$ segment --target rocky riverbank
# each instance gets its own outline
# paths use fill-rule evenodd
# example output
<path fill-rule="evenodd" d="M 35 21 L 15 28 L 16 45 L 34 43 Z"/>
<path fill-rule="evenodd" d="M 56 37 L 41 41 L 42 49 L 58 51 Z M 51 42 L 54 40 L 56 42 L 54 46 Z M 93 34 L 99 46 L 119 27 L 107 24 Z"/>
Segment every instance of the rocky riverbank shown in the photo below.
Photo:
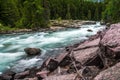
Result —
<path fill-rule="evenodd" d="M 110 28 L 97 33 L 96 35 L 90 37 L 89 39 L 77 44 L 73 45 L 74 46 L 69 46 L 64 49 L 64 52 L 59 55 L 55 57 L 51 57 L 47 59 L 44 62 L 40 68 L 37 68 L 27 69 L 23 72 L 19 73 L 15 73 L 10 71 L 6 72 L 0 76 L 0 79 L 3 80 L 119 80 L 120 69 L 119 64 L 120 66 L 119 60 L 120 62 L 120 53 L 119 55 L 120 49 L 119 51 L 120 43 L 119 41 L 120 37 L 120 24 L 112 24 Z"/>
<path fill-rule="evenodd" d="M 50 20 L 50 27 L 48 28 L 39 28 L 27 29 L 23 29 L 9 30 L 0 30 L 0 34 L 6 34 L 19 33 L 24 33 L 29 32 L 27 33 L 34 32 L 38 32 L 36 31 L 40 32 L 53 31 L 64 30 L 66 28 L 80 28 L 80 26 L 85 25 L 96 24 L 96 21 L 89 21 L 75 20 Z M 100 23 L 103 24 L 103 22 Z"/>

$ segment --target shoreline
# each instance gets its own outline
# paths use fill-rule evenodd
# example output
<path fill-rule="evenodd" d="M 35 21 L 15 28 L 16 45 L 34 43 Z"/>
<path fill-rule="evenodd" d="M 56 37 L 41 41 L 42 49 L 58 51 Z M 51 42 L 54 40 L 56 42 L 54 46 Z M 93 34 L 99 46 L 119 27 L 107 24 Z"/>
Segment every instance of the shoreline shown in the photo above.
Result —
<path fill-rule="evenodd" d="M 50 76 L 56 77 L 53 75 L 58 74 L 60 75 L 62 73 L 64 73 L 64 75 L 62 75 L 63 76 L 65 75 L 70 76 L 70 78 L 72 78 L 71 75 L 74 76 L 78 74 L 74 73 L 74 70 L 75 69 L 73 69 L 75 66 L 71 66 L 73 67 L 72 69 L 73 71 L 70 71 L 70 74 L 67 73 L 68 74 L 65 74 L 66 72 L 67 71 L 63 69 L 65 69 L 66 69 L 66 65 L 67 65 L 67 67 L 72 67 L 68 64 L 71 64 L 71 59 L 73 59 L 69 56 L 72 55 L 71 52 L 72 51 L 82 50 L 86 49 L 90 47 L 98 47 L 98 44 L 97 46 L 95 45 L 91 46 L 87 46 L 83 47 L 80 49 L 78 48 L 80 45 L 85 46 L 82 44 L 93 41 L 100 37 L 102 34 L 102 32 L 104 32 L 107 30 L 100 32 L 99 32 L 95 35 L 88 37 L 90 38 L 79 43 L 75 44 L 74 45 L 65 47 L 65 53 L 62 53 L 56 57 L 52 57 L 51 59 L 51 57 L 47 59 L 46 60 L 39 69 L 35 68 L 27 69 L 24 71 L 19 73 L 15 73 L 10 71 L 3 73 L 2 77 L 1 75 L 0 78 L 6 77 L 7 78 L 11 78 L 11 75 L 13 80 L 16 79 L 25 79 L 30 78 L 28 80 L 31 79 L 40 80 L 44 79 L 44 78 L 48 78 L 46 76 L 48 76 L 49 79 L 49 75 Z M 93 67 L 94 66 L 90 67 L 87 67 L 91 69 L 94 68 L 95 68 L 97 71 L 98 67 Z M 82 66 L 83 67 L 85 66 L 81 65 L 75 64 L 79 66 L 78 67 Z M 54 68 L 53 65 L 56 65 Z M 66 59 L 68 62 L 66 63 Z M 58 72 L 59 70 L 60 68 L 60 72 Z M 21 77 L 26 76 L 23 78 Z M 52 79 L 54 80 L 58 79 L 56 78 L 57 79 Z M 104 64 L 100 65 L 103 66 L 103 65 Z M 67 69 L 68 70 L 69 72 L 69 69 Z M 63 70 L 62 72 L 62 68 Z M 46 80 L 48 79 L 45 79 Z"/>
<path fill-rule="evenodd" d="M 58 59 L 62 60 L 60 61 L 64 60 L 64 59 L 69 53 L 70 51 L 71 53 L 71 49 L 76 48 L 80 45 L 82 45 L 84 42 L 93 40 L 99 37 L 99 31 L 97 34 L 89 37 L 90 38 L 79 43 L 74 44 L 71 46 L 66 46 L 64 50 L 66 54 L 64 55 L 63 53 L 62 55 L 62 53 L 55 57 L 50 58 L 52 57 L 47 58 L 45 61 L 44 60 L 42 65 L 39 69 L 37 68 L 33 68 L 35 67 L 28 69 L 24 70 L 26 71 L 20 72 L 20 75 L 22 72 L 22 75 L 20 76 L 26 75 L 31 73 L 32 70 L 33 73 L 31 74 L 37 75 L 35 74 L 40 75 L 38 74 L 37 74 L 40 70 L 40 73 L 43 69 L 44 70 L 44 69 L 46 66 L 44 65 L 49 65 L 49 61 L 53 60 L 53 64 L 50 63 L 50 65 L 57 65 L 56 62 L 56 61 L 55 59 L 55 64 L 54 63 L 54 59 L 60 58 Z M 3 73 L 2 77 L 7 77 L 5 76 L 9 74 L 11 75 L 15 74 L 14 75 L 15 78 L 15 75 L 19 75 L 20 77 L 19 73 L 15 73 L 11 71 L 7 71 L 7 70 Z M 50 74 L 51 76 L 51 72 L 53 71 L 49 70 L 51 71 Z M 29 77 L 32 77 L 30 74 Z M 44 71 L 43 72 L 42 74 L 44 74 Z M 64 65 L 63 63 L 62 67 Z M 61 58 L 62 56 L 62 59 L 60 59 Z M 34 79 L 37 80 L 39 79 Z M 64 61 L 62 62 L 64 63 Z M 48 70 L 47 72 L 49 72 Z M 39 74 L 41 75 L 41 73 Z M 67 52 L 68 53 L 66 53 L 66 52 Z M 47 63 L 46 64 L 46 62 L 47 62 Z M 56 68 L 55 67 L 55 69 L 56 69 Z M 46 71 L 45 72 L 46 74 Z M 1 77 L 1 76 L 0 75 L 0 77 Z M 42 76 L 40 76 L 40 77 L 41 77 Z M 21 77 L 21 79 L 22 79 L 22 78 Z M 40 80 L 41 80 L 41 79 L 40 78 Z"/>
<path fill-rule="evenodd" d="M 48 28 L 41 28 L 37 29 L 39 28 L 29 29 L 22 29 L 7 31 L 0 31 L 0 34 L 15 34 L 19 33 L 17 34 L 22 33 L 27 33 L 38 32 L 42 32 L 53 31 L 64 30 L 66 28 L 81 28 L 82 25 L 88 25 L 97 24 L 95 23 L 99 21 L 91 21 L 77 20 L 59 20 L 61 21 L 57 20 L 50 20 L 50 22 L 51 26 Z M 100 22 L 101 25 L 105 25 L 105 23 L 104 22 Z"/>

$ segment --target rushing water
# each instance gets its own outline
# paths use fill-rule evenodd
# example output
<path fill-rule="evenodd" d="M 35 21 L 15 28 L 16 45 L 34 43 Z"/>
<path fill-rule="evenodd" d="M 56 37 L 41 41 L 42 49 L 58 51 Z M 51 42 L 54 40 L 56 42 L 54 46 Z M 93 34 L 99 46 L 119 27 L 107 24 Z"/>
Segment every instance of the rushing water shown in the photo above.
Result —
<path fill-rule="evenodd" d="M 87 39 L 86 35 L 87 36 L 88 36 L 96 34 L 96 32 L 103 29 L 105 27 L 98 24 L 95 25 L 86 25 L 80 26 L 83 28 L 75 29 L 67 29 L 62 31 L 52 32 L 41 32 L 20 34 L 2 35 L 0 35 L 0 72 L 1 72 L 7 69 L 12 69 L 19 72 L 19 71 L 23 71 L 26 68 L 35 66 L 39 64 L 40 66 L 44 58 L 50 56 L 60 53 L 60 49 L 66 46 L 71 45 L 75 43 L 77 43 L 81 41 L 82 40 Z M 26 48 L 27 47 L 34 47 L 42 49 L 42 55 L 40 56 L 31 57 L 27 57 L 25 53 L 24 52 L 24 48 Z M 89 32 L 86 30 L 90 29 L 94 31 L 93 32 Z"/>

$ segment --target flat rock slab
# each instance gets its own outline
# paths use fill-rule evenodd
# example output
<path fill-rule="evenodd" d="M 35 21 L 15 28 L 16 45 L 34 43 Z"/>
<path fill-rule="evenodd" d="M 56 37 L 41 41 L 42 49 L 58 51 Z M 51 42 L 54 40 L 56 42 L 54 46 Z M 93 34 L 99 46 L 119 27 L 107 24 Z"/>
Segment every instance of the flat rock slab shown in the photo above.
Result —
<path fill-rule="evenodd" d="M 74 51 L 73 55 L 76 60 L 77 61 L 81 63 L 83 65 L 88 61 L 92 60 L 92 58 L 93 60 L 95 56 L 96 57 L 99 51 L 99 47 L 91 47 L 93 48 L 89 48 L 77 51 Z"/>
<path fill-rule="evenodd" d="M 120 23 L 118 24 L 114 24 L 110 26 L 110 28 L 105 34 L 101 41 L 100 40 L 101 48 L 105 49 L 104 48 L 108 49 L 107 50 L 106 49 L 107 53 L 111 54 L 110 55 L 114 53 L 115 54 L 119 53 L 120 52 Z M 119 55 L 120 55 L 120 54 L 119 54 Z"/>
<path fill-rule="evenodd" d="M 75 51 L 87 48 L 98 46 L 100 41 L 100 38 L 96 38 L 98 39 L 95 39 L 91 41 L 86 41 L 80 45 L 76 48 L 73 50 Z"/>
<path fill-rule="evenodd" d="M 75 74 L 65 74 L 67 75 L 63 75 L 55 76 L 57 75 L 50 76 L 42 80 L 75 80 L 75 79 L 77 75 Z"/>
<path fill-rule="evenodd" d="M 117 63 L 116 65 L 101 72 L 93 79 L 95 80 L 120 80 L 120 63 Z"/>

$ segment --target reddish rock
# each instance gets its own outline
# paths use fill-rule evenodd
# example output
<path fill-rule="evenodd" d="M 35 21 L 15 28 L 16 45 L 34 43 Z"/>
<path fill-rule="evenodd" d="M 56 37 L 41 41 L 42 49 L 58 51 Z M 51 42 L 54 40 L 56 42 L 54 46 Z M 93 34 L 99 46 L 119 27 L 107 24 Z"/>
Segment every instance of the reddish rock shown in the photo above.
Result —
<path fill-rule="evenodd" d="M 88 78 L 88 80 L 92 80 L 100 71 L 96 66 L 86 66 L 88 67 L 84 68 L 83 72 L 83 76 Z"/>
<path fill-rule="evenodd" d="M 23 72 L 15 74 L 14 79 L 22 79 L 29 75 L 31 73 L 28 71 L 24 71 L 26 72 Z"/>
<path fill-rule="evenodd" d="M 0 80 L 11 80 L 12 78 L 12 76 L 4 74 L 2 75 L 0 75 Z"/>
<path fill-rule="evenodd" d="M 26 48 L 23 50 L 27 53 L 25 54 L 32 55 L 37 55 L 41 53 L 41 50 L 38 48 Z"/>
<path fill-rule="evenodd" d="M 94 47 L 98 46 L 100 41 L 100 38 L 98 38 L 91 41 L 88 41 L 88 40 L 83 43 L 76 48 L 74 48 L 74 51 L 83 49 L 87 48 Z"/>
<path fill-rule="evenodd" d="M 60 75 L 58 76 L 56 75 L 50 76 L 42 80 L 78 80 L 76 79 L 75 79 L 77 75 L 75 74 L 68 74 L 64 75 Z"/>
<path fill-rule="evenodd" d="M 47 77 L 47 76 L 49 72 L 50 71 L 39 71 L 41 72 L 37 72 L 36 75 L 38 77 L 42 78 L 42 79 Z"/>
<path fill-rule="evenodd" d="M 105 70 L 99 73 L 94 79 L 95 80 L 120 80 L 120 63 L 118 63 L 112 67 Z"/>
<path fill-rule="evenodd" d="M 55 58 L 58 62 L 59 63 L 58 66 L 62 66 L 63 67 L 70 64 L 71 62 L 70 55 L 69 57 L 69 52 L 64 52 L 66 53 L 62 53 Z"/>
<path fill-rule="evenodd" d="M 104 53 L 108 56 L 114 57 L 113 58 L 117 57 L 120 58 L 120 22 L 119 24 L 115 24 L 111 25 L 110 29 L 107 31 L 100 42 L 100 47 L 103 52 L 106 52 Z"/>
<path fill-rule="evenodd" d="M 70 67 L 63 67 L 65 68 L 61 67 L 58 67 L 58 68 L 49 74 L 49 76 L 52 75 L 58 75 L 62 74 L 60 75 L 67 74 L 67 72 L 69 68 Z"/>
<path fill-rule="evenodd" d="M 41 67 L 41 71 L 44 67 L 45 68 L 50 71 L 54 71 L 58 66 L 65 66 L 69 64 L 70 62 L 70 57 L 67 55 L 69 55 L 67 51 L 66 53 L 62 53 L 56 57 L 54 58 L 49 58 L 45 61 L 44 62 Z"/>
<path fill-rule="evenodd" d="M 36 77 L 32 78 L 26 78 L 21 80 L 38 80 L 38 78 Z M 16 80 L 18 80 L 17 78 Z"/>
<path fill-rule="evenodd" d="M 94 61 L 94 59 L 98 56 L 99 52 L 99 47 L 92 47 L 94 48 L 89 48 L 81 50 L 75 51 L 74 51 L 73 55 L 76 60 L 77 61 L 81 63 L 83 65 L 90 61 Z"/>

